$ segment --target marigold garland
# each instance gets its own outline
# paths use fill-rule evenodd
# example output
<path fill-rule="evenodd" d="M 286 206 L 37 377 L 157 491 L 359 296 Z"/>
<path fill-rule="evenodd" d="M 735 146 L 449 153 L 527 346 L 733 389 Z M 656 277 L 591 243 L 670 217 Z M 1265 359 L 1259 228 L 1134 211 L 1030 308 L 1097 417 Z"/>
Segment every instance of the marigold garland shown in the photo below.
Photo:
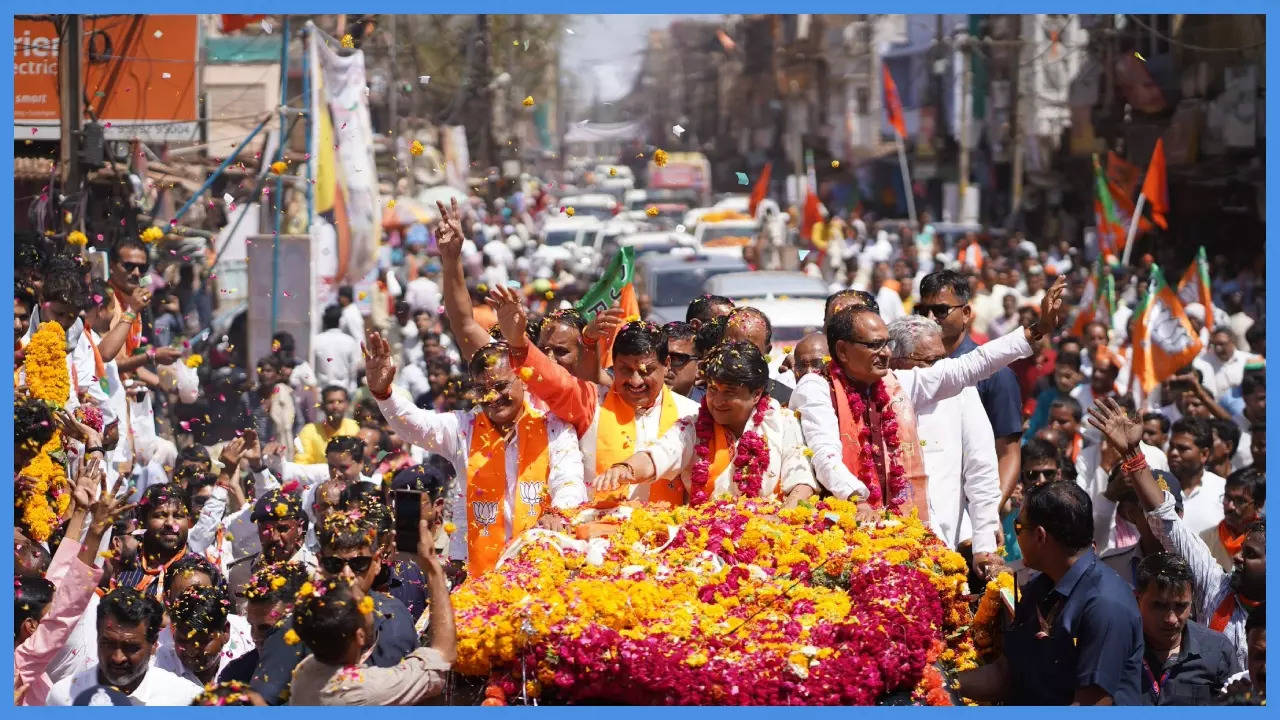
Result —
<path fill-rule="evenodd" d="M 33 540 L 43 542 L 50 537 L 67 510 L 70 500 L 66 470 L 53 456 L 62 449 L 60 434 L 56 431 L 31 462 L 18 472 L 33 481 L 22 492 L 15 492 L 15 511 Z M 57 408 L 63 407 L 70 398 L 71 384 L 66 362 L 66 334 L 61 325 L 55 322 L 44 322 L 34 334 L 26 349 L 23 365 L 27 390 L 32 397 Z"/>
<path fill-rule="evenodd" d="M 523 688 L 530 697 L 565 703 L 772 705 L 872 704 L 892 692 L 907 692 L 921 701 L 940 702 L 939 680 L 925 670 L 933 664 L 948 672 L 973 665 L 975 653 L 965 631 L 971 615 L 964 599 L 966 564 L 912 515 L 859 526 L 855 504 L 832 499 L 785 510 L 777 500 L 742 497 L 677 508 L 623 506 L 604 519 L 619 523 L 606 548 L 578 545 L 541 530 L 524 535 L 498 570 L 469 580 L 454 596 L 459 642 L 456 669 L 467 675 L 486 676 L 511 699 Z M 581 523 L 601 520 L 589 509 L 575 519 Z"/>

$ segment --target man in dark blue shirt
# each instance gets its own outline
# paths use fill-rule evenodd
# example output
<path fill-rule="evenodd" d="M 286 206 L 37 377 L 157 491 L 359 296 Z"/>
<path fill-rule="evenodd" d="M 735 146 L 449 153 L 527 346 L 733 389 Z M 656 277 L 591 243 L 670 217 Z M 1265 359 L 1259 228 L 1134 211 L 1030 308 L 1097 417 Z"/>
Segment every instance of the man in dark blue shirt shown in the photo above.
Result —
<path fill-rule="evenodd" d="M 1023 424 L 1021 413 L 1022 401 L 1017 376 L 1006 366 L 977 384 L 978 392 L 991 424 L 995 438 L 1002 492 L 1005 499 L 1010 495 L 1018 482 L 1020 459 L 1020 442 Z M 944 270 L 925 275 L 920 284 L 920 302 L 913 308 L 916 314 L 934 319 L 942 327 L 942 340 L 949 357 L 959 357 L 979 347 L 968 334 L 974 313 L 970 305 L 971 289 L 967 278 L 956 271 Z"/>
<path fill-rule="evenodd" d="M 1028 583 L 1017 605 L 1013 624 L 1004 636 L 1004 655 L 997 661 L 957 676 L 959 694 L 976 700 L 1003 701 L 1016 705 L 1142 705 L 1140 682 L 1144 649 L 1141 618 L 1132 592 L 1120 576 L 1100 561 L 1091 549 L 1093 534 L 1092 506 L 1088 494 L 1072 482 L 1053 481 L 1036 486 L 1028 492 L 1015 527 L 1026 565 L 1042 573 Z"/>
<path fill-rule="evenodd" d="M 1137 597 L 1143 625 L 1145 651 L 1142 679 L 1143 705 L 1209 705 L 1239 670 L 1234 648 L 1225 636 L 1189 619 L 1193 605 L 1193 573 L 1187 561 L 1177 554 L 1161 552 L 1147 556 L 1139 563 L 1137 574 Z"/>

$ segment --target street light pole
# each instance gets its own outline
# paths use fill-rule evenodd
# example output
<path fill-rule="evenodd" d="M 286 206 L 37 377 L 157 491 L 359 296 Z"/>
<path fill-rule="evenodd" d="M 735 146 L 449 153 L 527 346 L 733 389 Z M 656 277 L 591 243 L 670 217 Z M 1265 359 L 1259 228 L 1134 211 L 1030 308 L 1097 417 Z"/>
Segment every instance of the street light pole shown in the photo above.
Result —
<path fill-rule="evenodd" d="M 83 27 L 83 14 L 63 14 L 59 43 L 59 66 L 62 82 L 59 88 L 60 102 L 60 176 L 62 184 L 62 193 L 69 196 L 79 191 L 81 170 L 78 140 L 83 122 L 82 57 Z"/>

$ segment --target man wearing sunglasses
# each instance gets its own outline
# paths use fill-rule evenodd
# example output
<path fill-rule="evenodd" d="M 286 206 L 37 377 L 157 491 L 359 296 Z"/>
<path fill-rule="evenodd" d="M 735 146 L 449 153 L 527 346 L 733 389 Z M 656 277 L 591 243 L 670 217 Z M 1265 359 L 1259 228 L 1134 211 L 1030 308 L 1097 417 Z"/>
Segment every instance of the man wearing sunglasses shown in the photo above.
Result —
<path fill-rule="evenodd" d="M 957 358 L 974 351 L 978 346 L 970 336 L 974 316 L 970 303 L 972 292 L 968 277 L 948 269 L 925 275 L 920 284 L 920 301 L 914 308 L 915 314 L 932 318 L 941 326 L 943 343 L 948 357 Z M 1002 494 L 1007 498 L 1017 484 L 1019 453 L 1022 428 L 1022 398 L 1016 375 L 1008 367 L 1003 367 L 976 385 L 994 433 Z"/>
<path fill-rule="evenodd" d="M 1062 298 L 1066 285 L 1065 278 L 1060 278 L 1042 302 L 1041 320 L 1035 327 L 1020 329 L 986 345 L 968 356 L 942 359 L 930 367 L 890 371 L 889 331 L 878 314 L 864 308 L 849 308 L 835 314 L 826 332 L 834 360 L 828 373 L 810 375 L 799 381 L 790 406 L 799 412 L 819 483 L 841 499 L 853 497 L 862 503 L 872 498 L 868 483 L 880 483 L 880 496 L 889 495 L 891 478 L 907 486 L 892 489 L 899 497 L 884 498 L 897 506 L 907 494 L 927 522 L 926 481 L 915 420 L 915 408 L 955 395 L 1014 360 L 1031 355 L 1033 343 L 1056 328 L 1066 313 Z M 863 447 L 859 439 L 864 427 L 883 442 L 888 431 L 896 435 L 898 448 L 890 453 L 874 453 L 871 446 Z M 891 458 L 893 462 L 872 463 L 874 474 L 864 478 L 862 453 Z M 861 409 L 861 417 L 855 417 L 851 395 L 864 398 L 855 405 Z M 863 518 L 874 514 L 870 506 L 862 507 Z"/>
<path fill-rule="evenodd" d="M 371 590 L 381 568 L 382 559 L 377 537 L 377 528 L 366 518 L 357 513 L 336 512 L 329 515 L 320 527 L 319 581 L 343 580 L 374 600 L 372 649 L 366 661 L 370 665 L 383 668 L 395 667 L 418 646 L 418 637 L 408 609 L 398 600 L 384 593 Z M 309 653 L 307 646 L 287 631 L 295 627 L 291 616 L 277 633 L 270 635 L 260 649 L 261 659 L 251 685 L 270 705 L 281 705 L 288 701 L 290 683 L 294 670 Z"/>
<path fill-rule="evenodd" d="M 673 391 L 688 398 L 697 379 L 698 367 L 695 340 L 697 332 L 693 326 L 686 322 L 676 321 L 663 326 L 667 336 L 667 354 L 668 362 L 665 382 Z"/>

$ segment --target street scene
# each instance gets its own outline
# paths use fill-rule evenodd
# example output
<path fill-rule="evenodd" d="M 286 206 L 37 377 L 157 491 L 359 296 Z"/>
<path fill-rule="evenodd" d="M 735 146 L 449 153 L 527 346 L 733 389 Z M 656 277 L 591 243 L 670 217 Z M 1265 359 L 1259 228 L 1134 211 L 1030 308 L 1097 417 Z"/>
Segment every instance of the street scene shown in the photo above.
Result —
<path fill-rule="evenodd" d="M 16 15 L 14 23 L 14 701 L 16 706 L 1043 705 L 1265 705 L 1265 15 L 942 15 L 104 15 Z"/>

